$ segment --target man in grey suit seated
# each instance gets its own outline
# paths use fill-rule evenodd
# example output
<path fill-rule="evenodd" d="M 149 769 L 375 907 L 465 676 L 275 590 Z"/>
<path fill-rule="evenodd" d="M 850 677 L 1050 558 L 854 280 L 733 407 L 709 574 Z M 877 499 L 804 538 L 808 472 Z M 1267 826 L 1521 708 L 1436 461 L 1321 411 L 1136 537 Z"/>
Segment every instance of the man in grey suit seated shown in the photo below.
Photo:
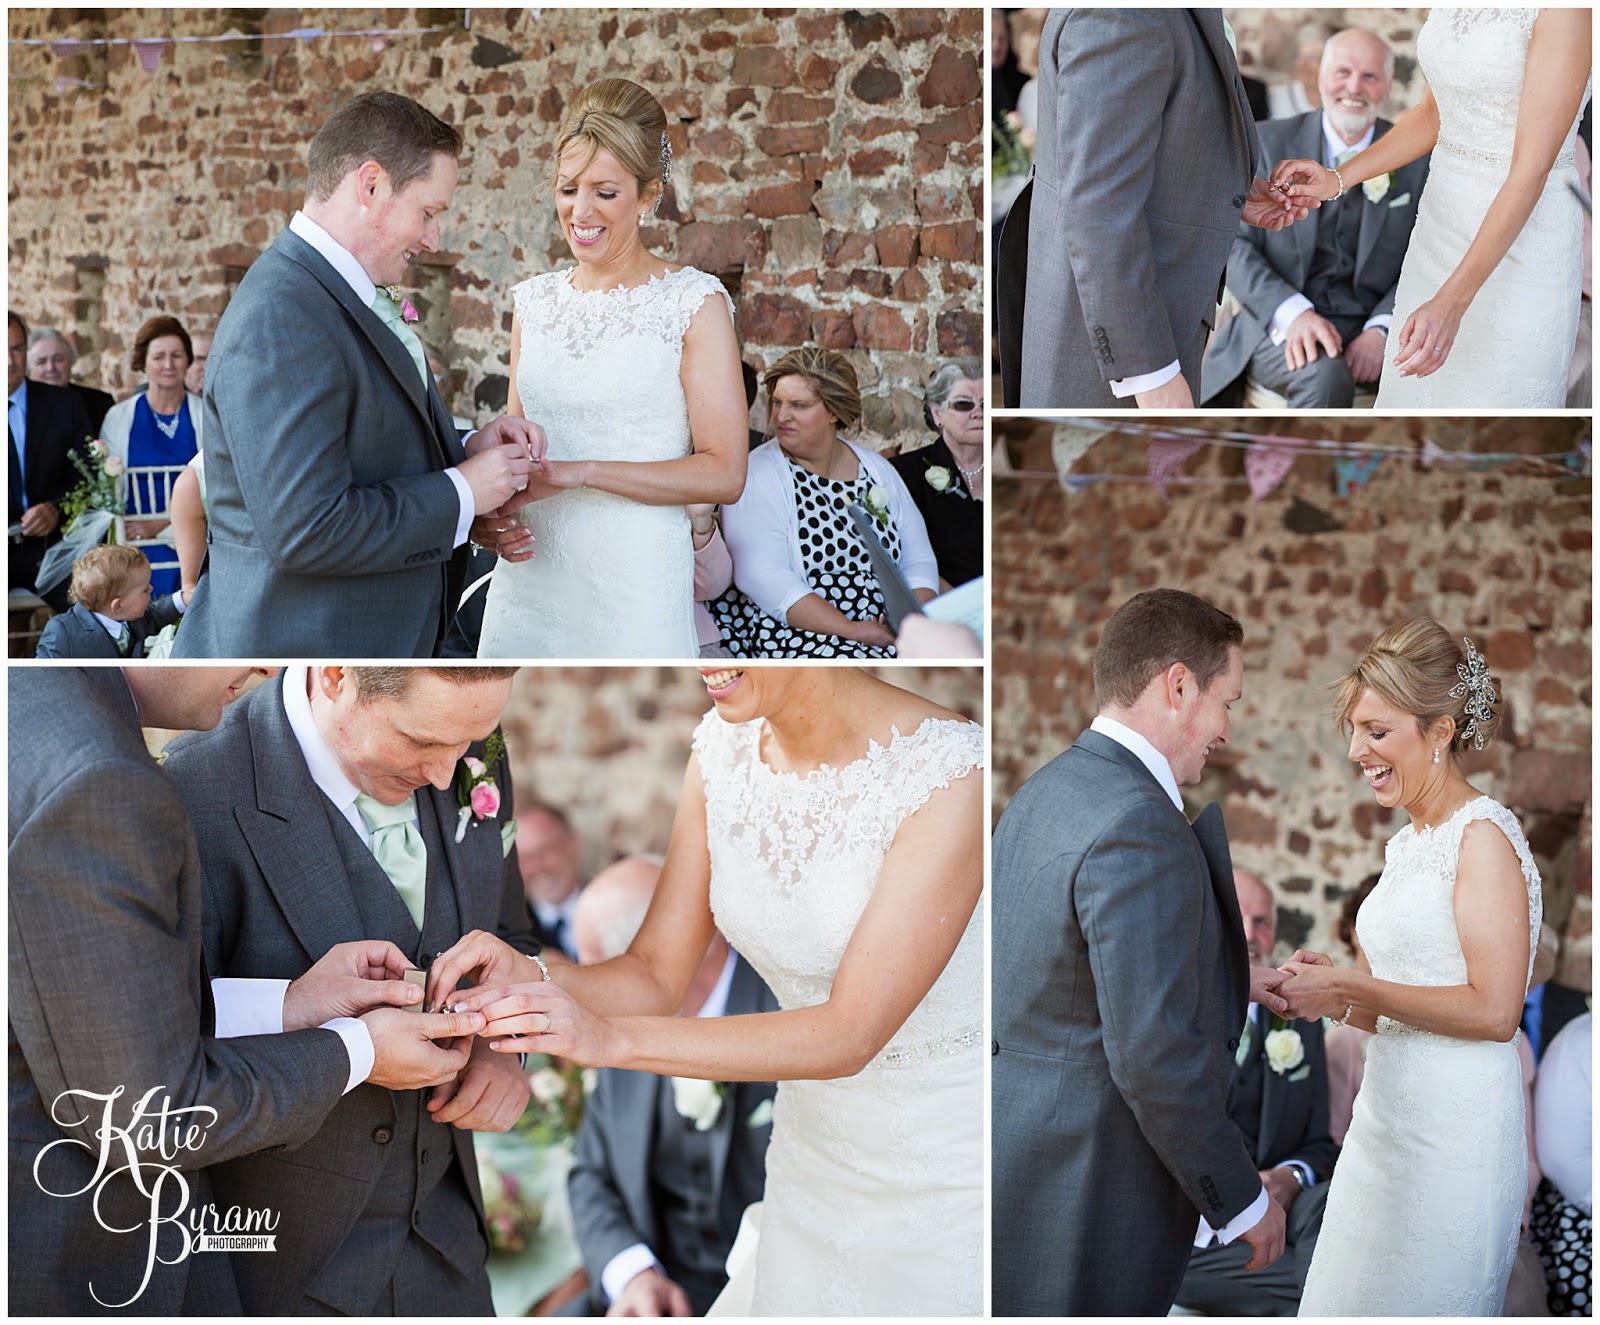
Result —
<path fill-rule="evenodd" d="M 774 1086 L 769 1083 L 705 1083 L 602 1068 L 580 1130 L 576 1162 L 569 1179 L 569 1199 L 592 1291 L 585 1305 L 592 1314 L 655 1316 L 703 1315 L 726 1283 L 725 1263 L 745 1207 L 762 1197 Z M 590 963 L 621 955 L 642 922 L 660 871 L 660 860 L 632 857 L 602 870 L 583 892 L 574 924 L 581 962 Z M 776 1011 L 779 1004 L 761 979 L 718 934 L 696 974 L 680 1016 L 711 1016 Z"/>
<path fill-rule="evenodd" d="M 1329 1132 L 1329 1087 L 1322 1023 L 1275 1018 L 1258 1004 L 1250 1004 L 1228 1096 L 1228 1112 L 1254 1158 L 1264 1186 L 1287 1214 L 1285 1254 L 1270 1266 L 1244 1274 L 1247 1250 L 1239 1244 L 1222 1246 L 1202 1219 L 1177 1301 L 1185 1309 L 1211 1315 L 1295 1315 L 1321 1224 L 1330 1177 L 1339 1151 Z M 1257 967 L 1271 964 L 1276 925 L 1276 904 L 1271 890 L 1257 875 L 1236 867 L 1233 874 L 1250 960 Z"/>
<path fill-rule="evenodd" d="M 1327 204 L 1303 224 L 1275 234 L 1241 224 L 1232 245 L 1226 285 L 1242 307 L 1209 344 L 1201 370 L 1201 404 L 1212 404 L 1244 374 L 1285 397 L 1292 408 L 1349 408 L 1358 385 L 1376 384 L 1382 369 L 1398 280 L 1427 174 L 1427 156 Z M 1261 174 L 1268 175 L 1279 160 L 1302 157 L 1335 165 L 1368 145 L 1392 126 L 1378 115 L 1392 88 L 1394 59 L 1387 45 L 1372 32 L 1350 28 L 1331 37 L 1323 50 L 1320 75 L 1322 108 L 1258 126 Z"/>

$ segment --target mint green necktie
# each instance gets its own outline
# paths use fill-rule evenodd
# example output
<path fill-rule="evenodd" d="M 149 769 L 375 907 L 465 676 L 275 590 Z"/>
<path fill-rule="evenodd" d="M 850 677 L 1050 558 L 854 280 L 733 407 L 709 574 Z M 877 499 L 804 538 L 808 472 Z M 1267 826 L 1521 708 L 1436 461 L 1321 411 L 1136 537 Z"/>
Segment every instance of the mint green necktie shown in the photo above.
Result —
<path fill-rule="evenodd" d="M 1333 163 L 1334 167 L 1341 167 L 1350 160 L 1354 158 L 1363 149 L 1352 148 L 1348 148 L 1341 151 L 1337 154 Z"/>
<path fill-rule="evenodd" d="M 123 624 L 118 634 L 116 641 L 119 653 L 125 656 L 129 653 L 131 642 L 131 631 L 127 625 Z"/>
<path fill-rule="evenodd" d="M 382 288 L 376 290 L 372 309 L 398 337 L 416 365 L 426 388 L 428 374 L 424 351 L 420 340 L 404 320 L 402 307 L 388 296 Z"/>
<path fill-rule="evenodd" d="M 371 836 L 370 848 L 374 857 L 390 879 L 420 932 L 423 926 L 426 886 L 426 848 L 415 822 L 414 795 L 398 805 L 386 805 L 362 792 L 356 799 L 356 807 Z"/>

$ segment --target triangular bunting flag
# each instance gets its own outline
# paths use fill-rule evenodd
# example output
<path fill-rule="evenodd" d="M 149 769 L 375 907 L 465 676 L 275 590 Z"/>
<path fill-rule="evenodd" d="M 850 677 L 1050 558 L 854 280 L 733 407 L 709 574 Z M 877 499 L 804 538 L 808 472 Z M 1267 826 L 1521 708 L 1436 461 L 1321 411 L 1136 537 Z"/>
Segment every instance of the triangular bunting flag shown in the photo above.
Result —
<path fill-rule="evenodd" d="M 1336 491 L 1339 496 L 1346 496 L 1356 489 L 1364 487 L 1371 479 L 1383 458 L 1380 454 L 1361 456 L 1340 456 L 1335 459 Z"/>
<path fill-rule="evenodd" d="M 169 43 L 166 39 L 134 39 L 133 44 L 144 72 L 153 73 L 162 61 Z"/>
<path fill-rule="evenodd" d="M 1166 485 L 1171 475 L 1191 456 L 1205 445 L 1204 440 L 1164 435 L 1157 435 L 1151 438 L 1149 456 L 1149 479 L 1164 501 L 1171 502 Z"/>
<path fill-rule="evenodd" d="M 1247 450 L 1244 465 L 1253 503 L 1258 503 L 1276 490 L 1288 473 L 1303 442 L 1300 438 L 1274 437 L 1262 437 Z"/>

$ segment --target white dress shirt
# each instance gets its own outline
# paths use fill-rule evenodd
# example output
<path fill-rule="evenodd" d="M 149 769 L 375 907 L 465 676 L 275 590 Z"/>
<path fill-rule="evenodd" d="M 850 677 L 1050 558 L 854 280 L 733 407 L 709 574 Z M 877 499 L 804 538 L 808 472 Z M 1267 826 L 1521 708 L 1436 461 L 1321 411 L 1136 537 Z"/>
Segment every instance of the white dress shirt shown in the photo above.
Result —
<path fill-rule="evenodd" d="M 559 923 L 560 942 L 558 946 L 573 962 L 578 960 L 573 927 L 573 923 L 582 893 L 581 887 L 562 902 L 553 904 L 536 901 L 532 903 L 532 911 L 545 934 L 555 934 Z"/>
<path fill-rule="evenodd" d="M 1179 811 L 1183 810 L 1182 798 L 1168 760 L 1148 739 L 1124 724 L 1102 714 L 1092 720 L 1091 729 L 1114 741 L 1135 755 L 1150 772 Z M 1269 1199 L 1264 1186 L 1256 1200 L 1223 1228 L 1213 1234 L 1223 1245 L 1227 1245 L 1255 1226 L 1267 1213 Z M 1209 1227 L 1202 1221 L 1202 1228 L 1209 1231 Z M 1196 1238 L 1196 1245 L 1207 1245 Z"/>
<path fill-rule="evenodd" d="M 358 260 L 319 224 L 298 210 L 291 219 L 289 229 L 314 248 L 347 282 L 358 299 L 369 308 L 373 305 L 377 292 L 377 287 Z M 460 505 L 460 513 L 453 546 L 459 546 L 467 541 L 475 511 L 475 505 L 470 486 L 456 467 L 444 471 L 456 488 Z"/>
<path fill-rule="evenodd" d="M 17 456 L 19 472 L 22 476 L 25 502 L 27 475 L 25 447 L 27 402 L 27 381 L 25 377 L 16 390 L 8 395 L 8 427 L 12 437 L 13 448 Z"/>
<path fill-rule="evenodd" d="M 608 1304 L 616 1302 L 633 1278 L 646 1269 L 661 1268 L 659 1261 L 647 1245 L 641 1242 L 629 1246 L 620 1251 L 608 1261 L 601 1274 L 601 1288 Z M 730 948 L 718 980 L 697 1013 L 697 1017 L 719 1017 L 725 1014 L 737 954 Z"/>

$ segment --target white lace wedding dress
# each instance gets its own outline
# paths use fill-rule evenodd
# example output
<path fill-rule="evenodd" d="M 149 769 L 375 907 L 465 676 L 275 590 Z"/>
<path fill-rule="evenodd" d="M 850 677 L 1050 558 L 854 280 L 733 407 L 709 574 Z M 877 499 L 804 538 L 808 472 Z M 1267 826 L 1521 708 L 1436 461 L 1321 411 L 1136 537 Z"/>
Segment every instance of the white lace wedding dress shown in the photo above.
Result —
<path fill-rule="evenodd" d="M 689 521 L 683 506 L 652 506 L 593 489 L 578 489 L 530 503 L 518 516 L 534 533 L 534 557 L 527 562 L 497 562 L 486 603 L 478 656 L 501 658 L 697 658 L 698 648 L 693 615 L 693 551 Z M 521 338 L 516 387 L 525 417 L 545 427 L 552 460 L 660 461 L 684 457 L 692 452 L 687 406 L 680 376 L 684 336 L 690 320 L 707 298 L 719 296 L 733 306 L 717 278 L 687 266 L 634 288 L 585 293 L 570 286 L 570 270 L 547 273 L 521 283 L 512 290 Z"/>
<path fill-rule="evenodd" d="M 884 1050 L 856 1076 L 830 1081 L 783 1081 L 777 1090 L 763 1201 L 748 1214 L 730 1260 L 731 1281 L 709 1314 L 822 1316 L 973 1315 L 983 1312 L 983 938 L 980 906 L 969 922 L 947 967 Z M 982 767 L 983 730 L 975 724 L 931 719 L 845 767 L 801 775 L 773 771 L 758 756 L 763 723 L 727 724 L 713 710 L 701 723 L 693 740 L 706 786 L 712 908 L 719 929 L 765 979 L 785 1009 L 822 1003 L 899 826 L 940 788 Z"/>
<path fill-rule="evenodd" d="M 1303 1316 L 1499 1316 L 1516 1252 L 1527 1177 L 1524 1096 L 1517 1045 L 1437 1036 L 1380 1016 L 1343 1149 L 1337 1162 L 1299 1313 Z M 1529 975 L 1542 915 L 1539 875 L 1522 832 L 1510 810 L 1482 796 L 1429 832 L 1406 826 L 1388 843 L 1383 877 L 1358 912 L 1356 929 L 1375 978 L 1408 985 L 1441 986 L 1464 984 L 1467 974 L 1452 907 L 1460 845 L 1467 823 L 1486 819 L 1501 830 L 1517 851 L 1527 889 L 1530 933 Z"/>
<path fill-rule="evenodd" d="M 1376 403 L 1379 408 L 1563 407 L 1578 325 L 1583 265 L 1583 216 L 1569 185 L 1576 183 L 1574 119 L 1530 217 L 1463 317 L 1446 363 L 1427 377 L 1399 377 L 1392 363 L 1408 316 L 1437 293 L 1465 254 L 1510 169 L 1530 39 L 1538 9 L 1437 9 L 1431 10 L 1417 40 L 1418 61 L 1439 107 L 1440 129 L 1396 294 L 1395 311 Z"/>

